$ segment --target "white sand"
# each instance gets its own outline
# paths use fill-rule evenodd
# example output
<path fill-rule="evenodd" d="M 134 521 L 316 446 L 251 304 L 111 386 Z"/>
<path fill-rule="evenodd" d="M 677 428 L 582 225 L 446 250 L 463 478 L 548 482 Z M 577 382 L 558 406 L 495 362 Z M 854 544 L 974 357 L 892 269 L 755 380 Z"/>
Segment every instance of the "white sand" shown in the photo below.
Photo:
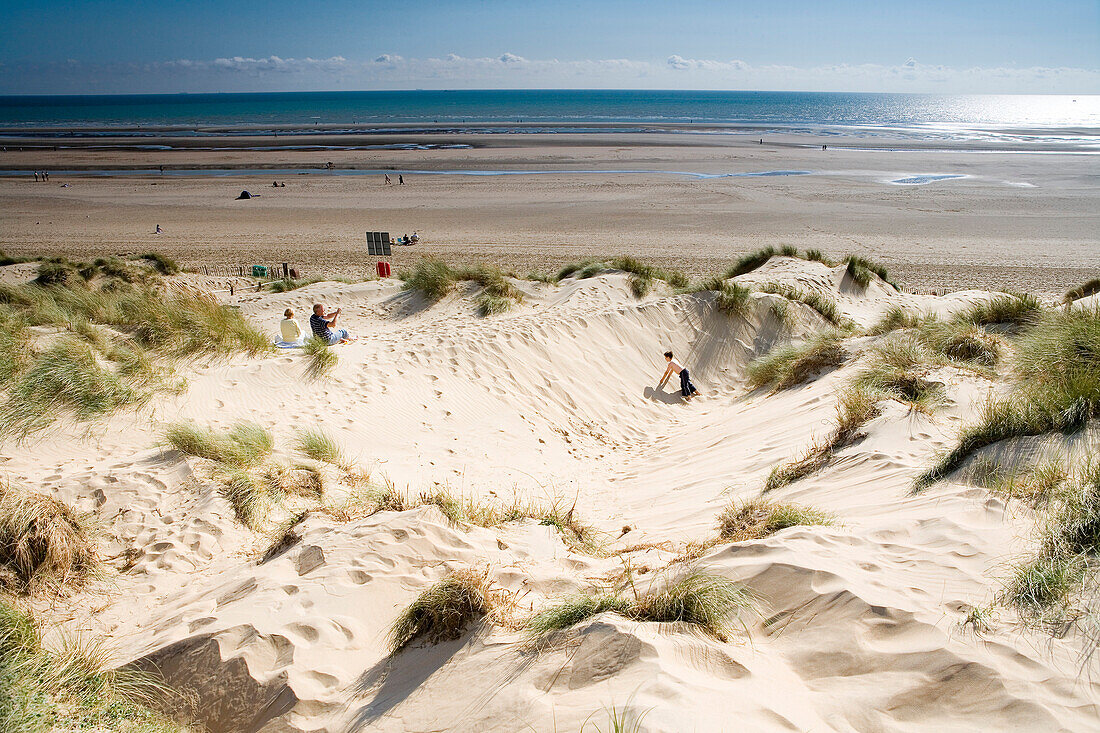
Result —
<path fill-rule="evenodd" d="M 628 706 L 646 731 L 849 731 L 1098 730 L 1100 685 L 1078 669 L 1081 642 L 1021 628 L 1008 611 L 985 637 L 959 625 L 968 608 L 992 601 L 1013 558 L 1035 546 L 1031 512 L 978 488 L 949 482 L 911 496 L 911 479 L 946 445 L 993 385 L 977 377 L 944 370 L 950 404 L 931 419 L 888 402 L 863 441 L 843 451 L 828 468 L 773 495 L 837 513 L 839 526 L 791 528 L 764 540 L 717 545 L 700 560 L 707 569 L 745 583 L 760 599 L 764 619 L 750 619 L 746 633 L 724 644 L 678 624 L 639 624 L 605 613 L 536 652 L 515 631 L 479 625 L 456 642 L 413 647 L 387 663 L 384 638 L 391 621 L 419 593 L 456 566 L 488 565 L 495 584 L 516 594 L 519 614 L 622 572 L 623 557 L 595 558 L 568 551 L 551 528 L 528 522 L 492 529 L 451 527 L 435 508 L 382 513 L 346 524 L 315 514 L 297 528 L 301 541 L 273 560 L 259 562 L 264 540 L 242 528 L 197 463 L 155 446 L 164 423 L 185 418 L 222 428 L 244 418 L 272 429 L 280 453 L 289 454 L 295 429 L 319 425 L 334 434 L 365 467 L 414 493 L 438 483 L 477 497 L 564 497 L 607 536 L 610 549 L 710 538 L 716 515 L 730 499 L 755 497 L 772 465 L 795 455 L 830 428 L 837 390 L 859 366 L 852 363 L 807 385 L 770 396 L 744 388 L 744 365 L 782 339 L 804 337 L 825 327 L 817 313 L 793 304 L 790 331 L 782 331 L 767 307 L 777 296 L 755 294 L 749 319 L 731 322 L 702 296 L 673 296 L 661 290 L 637 302 L 622 275 L 608 274 L 555 287 L 525 283 L 526 303 L 506 315 L 478 318 L 467 286 L 431 307 L 393 282 L 321 283 L 289 293 L 241 296 L 240 307 L 273 330 L 288 304 L 303 318 L 315 300 L 339 306 L 359 342 L 337 348 L 341 359 L 331 378 L 312 383 L 303 376 L 303 355 L 293 352 L 193 369 L 186 395 L 160 399 L 148 412 L 114 418 L 107 429 L 59 431 L 25 449 L 5 448 L 4 473 L 96 512 L 115 537 L 112 552 L 131 551 L 134 566 L 55 609 L 67 629 L 106 635 L 121 660 L 153 659 L 174 686 L 198 693 L 200 718 L 216 731 L 577 731 L 589 716 L 604 728 L 604 707 Z M 741 280 L 784 282 L 831 293 L 849 316 L 867 325 L 892 303 L 945 314 L 990 296 L 975 290 L 941 298 L 901 295 L 876 282 L 864 293 L 825 265 L 779 258 Z M 685 406 L 671 390 L 653 393 L 667 347 L 688 365 L 704 397 Z M 627 554 L 641 591 L 657 581 L 672 552 L 641 548 Z"/>

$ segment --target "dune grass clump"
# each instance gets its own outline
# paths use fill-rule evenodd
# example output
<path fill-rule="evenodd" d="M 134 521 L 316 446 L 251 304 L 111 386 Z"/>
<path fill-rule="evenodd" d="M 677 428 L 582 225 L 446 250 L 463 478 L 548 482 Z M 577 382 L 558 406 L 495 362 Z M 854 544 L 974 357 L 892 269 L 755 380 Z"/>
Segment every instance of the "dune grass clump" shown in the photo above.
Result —
<path fill-rule="evenodd" d="M 748 367 L 748 376 L 749 384 L 753 389 L 772 385 L 776 392 L 803 383 L 823 370 L 833 368 L 845 362 L 850 357 L 843 346 L 843 334 L 835 331 L 831 331 L 816 336 L 806 343 L 799 345 L 786 345 L 777 348 L 750 363 Z"/>
<path fill-rule="evenodd" d="M 31 258 L 8 255 L 4 250 L 0 250 L 0 266 L 5 266 L 24 263 L 26 262 L 33 261 L 37 258 Z"/>
<path fill-rule="evenodd" d="M 125 669 L 111 669 L 110 656 L 102 644 L 68 640 L 56 651 L 43 647 L 39 628 L 31 614 L 4 600 L 0 600 L 0 730 L 23 733 L 54 733 L 60 731 L 114 731 L 130 733 L 184 733 L 184 728 L 154 709 L 154 705 L 171 699 L 172 695 L 161 681 L 149 674 Z"/>
<path fill-rule="evenodd" d="M 141 255 L 139 259 L 148 261 L 156 271 L 162 275 L 174 275 L 179 274 L 182 270 L 176 261 L 156 252 L 148 252 Z"/>
<path fill-rule="evenodd" d="M 174 448 L 187 455 L 202 458 L 233 467 L 246 468 L 257 464 L 271 453 L 274 443 L 271 433 L 258 424 L 243 421 L 235 424 L 230 431 L 223 433 L 200 427 L 191 422 L 179 422 L 169 425 L 165 433 L 166 442 Z"/>
<path fill-rule="evenodd" d="M 835 517 L 821 510 L 794 504 L 774 503 L 761 499 L 755 499 L 743 502 L 733 502 L 719 515 L 718 522 L 719 537 L 722 541 L 735 542 L 764 538 L 786 528 L 798 526 L 818 526 L 835 524 Z"/>
<path fill-rule="evenodd" d="M 717 287 L 714 303 L 716 309 L 731 318 L 745 318 L 751 310 L 751 290 L 738 284 L 723 280 Z"/>
<path fill-rule="evenodd" d="M 90 517 L 51 497 L 4 483 L 0 487 L 0 567 L 3 571 L 0 577 L 0 585 L 14 586 L 12 590 L 27 591 L 41 586 L 59 588 L 72 584 L 78 584 L 90 577 L 99 567 L 98 549 L 99 532 Z"/>
<path fill-rule="evenodd" d="M 541 637 L 558 630 L 570 628 L 594 616 L 607 612 L 613 612 L 628 618 L 632 609 L 632 603 L 626 598 L 617 594 L 602 592 L 576 594 L 548 607 L 530 619 L 526 625 L 527 632 L 534 637 Z"/>
<path fill-rule="evenodd" d="M 31 341 L 31 336 L 22 320 L 13 314 L 0 308 L 0 390 L 4 387 L 9 381 L 28 367 L 31 361 L 30 345 Z"/>
<path fill-rule="evenodd" d="M 609 261 L 590 259 L 566 265 L 557 274 L 557 281 L 575 276 L 581 279 L 592 277 L 604 271 L 613 270 L 624 272 L 630 275 L 629 284 L 635 297 L 642 298 L 649 294 L 657 280 L 663 280 L 674 288 L 685 288 L 689 285 L 687 276 L 677 270 L 668 270 L 644 263 L 634 257 L 622 256 Z"/>
<path fill-rule="evenodd" d="M 217 483 L 221 494 L 231 505 L 238 520 L 252 531 L 262 531 L 273 511 L 284 507 L 289 499 L 297 497 L 314 504 L 324 498 L 325 490 L 325 476 L 315 465 L 295 464 L 289 465 L 269 459 L 274 443 L 271 433 L 258 424 L 238 421 L 228 432 L 218 432 L 189 423 L 174 423 L 166 430 L 165 439 L 168 444 L 185 454 L 210 460 L 213 464 L 211 474 Z M 308 448 L 315 460 L 324 460 L 321 456 L 334 459 L 342 456 L 335 444 L 327 444 L 327 437 L 316 431 L 307 431 L 307 436 L 299 435 L 298 449 Z"/>
<path fill-rule="evenodd" d="M 723 273 L 722 279 L 729 279 L 752 271 L 764 265 L 774 256 L 778 253 L 774 247 L 768 246 L 745 254 Z"/>
<path fill-rule="evenodd" d="M 1032 557 L 1020 563 L 1002 595 L 1005 600 L 1019 609 L 1027 618 L 1043 622 L 1062 623 L 1069 614 L 1074 595 L 1089 575 L 1095 572 L 1095 559 L 1100 547 L 1100 463 L 1094 459 L 1079 468 L 1071 480 L 1070 489 L 1061 494 L 1058 508 L 1049 518 L 1045 536 L 1038 552 Z"/>
<path fill-rule="evenodd" d="M 421 639 L 431 644 L 458 639 L 470 625 L 491 612 L 487 572 L 470 569 L 461 569 L 453 572 L 421 593 L 397 618 L 390 627 L 387 639 L 390 656 L 395 655 L 414 641 Z"/>
<path fill-rule="evenodd" d="M 754 610 L 753 598 L 743 586 L 723 576 L 704 572 L 698 569 L 691 569 L 662 588 L 633 598 L 617 593 L 595 591 L 574 595 L 544 609 L 529 620 L 525 628 L 531 637 L 540 638 L 555 631 L 569 628 L 601 613 L 611 612 L 632 620 L 643 622 L 680 622 L 692 624 L 721 640 L 726 640 L 741 622 L 743 615 Z"/>
<path fill-rule="evenodd" d="M 1034 465 L 1030 465 L 1016 469 L 1006 470 L 1000 463 L 987 459 L 975 463 L 967 478 L 969 482 L 1005 496 L 1026 501 L 1037 509 L 1064 495 L 1070 478 L 1065 462 L 1056 458 Z"/>
<path fill-rule="evenodd" d="M 761 284 L 757 289 L 761 292 L 776 294 L 789 300 L 805 304 L 814 310 L 832 325 L 839 328 L 848 328 L 852 325 L 849 320 L 841 315 L 834 299 L 816 291 L 807 292 L 795 287 L 773 282 Z"/>
<path fill-rule="evenodd" d="M 304 342 L 303 351 L 307 359 L 306 370 L 308 376 L 312 379 L 316 380 L 329 375 L 334 371 L 339 359 L 335 351 L 326 340 L 317 336 L 312 336 Z"/>
<path fill-rule="evenodd" d="M 438 301 L 453 289 L 456 281 L 453 270 L 444 262 L 435 258 L 428 258 L 418 262 L 411 273 L 402 273 L 399 277 L 404 280 L 404 289 L 420 291 L 429 301 Z"/>
<path fill-rule="evenodd" d="M 502 272 L 493 268 L 478 268 L 458 271 L 455 277 L 460 280 L 472 280 L 482 286 L 482 290 L 478 295 L 475 300 L 480 316 L 494 315 L 508 311 L 523 299 L 523 294 L 508 281 Z"/>
<path fill-rule="evenodd" d="M 868 330 L 869 335 L 884 335 L 893 331 L 914 328 L 924 322 L 926 317 L 895 305 L 888 308 L 877 323 Z"/>
<path fill-rule="evenodd" d="M 819 249 L 809 249 L 806 251 L 805 258 L 809 261 L 817 261 L 829 267 L 833 267 L 834 263 Z"/>
<path fill-rule="evenodd" d="M 825 441 L 813 444 L 799 459 L 780 464 L 773 468 L 765 482 L 764 493 L 769 492 L 805 477 L 825 467 L 836 452 L 855 443 L 863 437 L 862 427 L 881 413 L 877 405 L 882 396 L 877 390 L 850 386 L 841 393 L 838 401 L 835 427 Z"/>
<path fill-rule="evenodd" d="M 961 430 L 956 446 L 916 479 L 915 488 L 920 489 L 944 478 L 959 467 L 975 450 L 1007 439 L 1058 431 L 1068 434 L 1081 430 L 1090 419 L 1100 416 L 1100 310 L 1080 311 L 1048 313 L 1016 341 L 1013 363 L 1016 379 L 1011 393 L 1006 397 L 992 398 L 983 405 L 977 421 Z"/>
<path fill-rule="evenodd" d="M 980 326 L 1005 324 L 1014 327 L 1020 327 L 1034 323 L 1042 314 L 1042 307 L 1038 299 L 1029 294 L 1006 294 L 984 303 L 976 304 L 955 316 L 956 320 Z"/>
<path fill-rule="evenodd" d="M 892 338 L 871 348 L 867 364 L 854 380 L 855 387 L 879 392 L 883 396 L 905 403 L 915 410 L 930 412 L 945 399 L 944 387 L 941 383 L 928 381 L 925 377 L 934 364 L 932 354 L 919 339 L 907 335 Z"/>
<path fill-rule="evenodd" d="M 1071 289 L 1065 294 L 1063 301 L 1067 305 L 1077 300 L 1088 297 L 1100 292 L 1100 278 L 1095 278 L 1086 282 L 1081 285 Z"/>
<path fill-rule="evenodd" d="M 0 436 L 24 438 L 47 427 L 59 418 L 70 417 L 79 421 L 102 418 L 124 407 L 141 405 L 151 397 L 151 393 L 133 387 L 115 373 L 101 366 L 92 348 L 76 338 L 60 338 L 44 351 L 34 356 L 23 373 L 9 381 L 6 398 L 0 405 Z"/>
<path fill-rule="evenodd" d="M 542 525 L 554 527 L 560 534 L 565 544 L 578 551 L 597 556 L 603 554 L 604 549 L 600 533 L 592 527 L 582 522 L 576 512 L 575 502 L 566 509 L 564 501 L 556 501 L 548 505 L 538 508 L 535 513 L 535 517 Z"/>
<path fill-rule="evenodd" d="M 45 287 L 52 286 L 68 287 L 86 285 L 86 277 L 75 264 L 64 261 L 47 261 L 39 265 L 34 283 L 39 286 Z"/>
<path fill-rule="evenodd" d="M 934 352 L 956 365 L 966 365 L 979 368 L 990 369 L 996 366 L 1000 359 L 1001 351 L 1001 340 L 995 335 L 964 320 L 941 321 L 936 319 L 924 319 L 915 329 L 916 336 Z"/>
<path fill-rule="evenodd" d="M 90 283 L 74 264 L 63 261 L 45 261 L 39 266 L 48 284 L 0 285 L 0 438 L 13 436 L 21 440 L 66 417 L 82 422 L 103 418 L 121 409 L 141 407 L 156 391 L 175 388 L 180 383 L 169 379 L 175 360 L 223 356 L 235 353 L 262 354 L 272 349 L 268 337 L 247 323 L 238 311 L 219 305 L 213 298 L 193 293 L 173 293 L 147 271 L 137 272 L 118 258 L 107 258 L 86 268 L 95 281 Z M 70 274 L 55 278 L 49 273 L 64 270 Z M 105 271 L 114 273 L 105 279 L 97 275 Z"/>
<path fill-rule="evenodd" d="M 897 290 L 897 286 L 890 280 L 886 268 L 862 257 L 852 255 L 847 258 L 846 265 L 846 273 L 862 288 L 866 288 L 875 276 L 879 277 L 882 281 Z"/>
<path fill-rule="evenodd" d="M 330 464 L 348 471 L 352 465 L 341 446 L 330 434 L 319 428 L 298 430 L 295 443 L 296 450 L 312 460 Z"/>

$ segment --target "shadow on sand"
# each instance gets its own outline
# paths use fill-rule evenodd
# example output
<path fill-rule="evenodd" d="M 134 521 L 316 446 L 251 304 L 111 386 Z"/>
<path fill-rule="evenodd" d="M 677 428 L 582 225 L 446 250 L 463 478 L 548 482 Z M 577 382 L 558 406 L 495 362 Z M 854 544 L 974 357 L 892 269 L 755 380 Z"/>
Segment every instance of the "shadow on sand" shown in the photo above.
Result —
<path fill-rule="evenodd" d="M 652 387 L 646 387 L 642 395 L 647 399 L 660 402 L 667 404 L 682 404 L 684 400 L 678 391 L 672 392 L 666 392 L 663 388 L 659 390 Z"/>

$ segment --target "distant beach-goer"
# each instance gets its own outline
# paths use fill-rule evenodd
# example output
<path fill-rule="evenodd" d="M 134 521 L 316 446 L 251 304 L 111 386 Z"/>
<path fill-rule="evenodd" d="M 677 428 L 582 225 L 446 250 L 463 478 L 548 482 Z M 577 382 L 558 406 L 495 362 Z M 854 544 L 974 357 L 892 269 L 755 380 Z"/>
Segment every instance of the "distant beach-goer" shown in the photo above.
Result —
<path fill-rule="evenodd" d="M 674 358 L 672 351 L 667 351 L 663 354 L 666 359 L 667 365 L 666 369 L 657 388 L 659 389 L 663 388 L 665 384 L 673 373 L 679 374 L 681 389 L 681 394 L 685 400 L 689 400 L 699 394 L 697 389 L 690 380 L 689 371 Z"/>
<path fill-rule="evenodd" d="M 280 334 L 284 342 L 291 343 L 300 341 L 302 337 L 302 331 L 299 324 L 294 318 L 294 313 L 293 309 L 289 308 L 284 311 L 284 318 L 280 323 Z"/>
<path fill-rule="evenodd" d="M 346 329 L 332 329 L 342 309 L 338 308 L 334 311 L 326 313 L 323 304 L 318 303 L 313 306 L 313 314 L 310 318 L 310 324 L 311 330 L 314 335 L 332 345 L 353 340 L 353 338 Z"/>
<path fill-rule="evenodd" d="M 33 171 L 34 181 L 37 182 L 39 181 L 38 173 L 37 169 L 36 171 Z"/>
<path fill-rule="evenodd" d="M 399 174 L 398 179 L 399 177 L 398 185 L 404 185 L 403 176 Z"/>
<path fill-rule="evenodd" d="M 155 233 L 156 235 L 160 235 L 163 231 L 159 224 L 157 224 L 155 228 Z"/>
<path fill-rule="evenodd" d="M 389 175 L 385 173 L 384 180 L 384 184 L 387 185 L 391 185 L 391 180 Z"/>

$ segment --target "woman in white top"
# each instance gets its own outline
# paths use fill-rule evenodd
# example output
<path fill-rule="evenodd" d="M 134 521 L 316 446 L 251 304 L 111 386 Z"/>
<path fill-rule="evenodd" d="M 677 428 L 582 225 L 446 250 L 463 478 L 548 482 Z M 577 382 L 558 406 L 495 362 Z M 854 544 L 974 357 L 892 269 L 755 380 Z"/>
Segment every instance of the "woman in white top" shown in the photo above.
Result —
<path fill-rule="evenodd" d="M 289 308 L 284 313 L 284 319 L 280 324 L 280 332 L 283 342 L 290 343 L 294 343 L 302 340 L 302 332 L 298 323 L 294 318 L 294 310 Z"/>
<path fill-rule="evenodd" d="M 674 373 L 678 374 L 680 378 L 681 390 L 681 394 L 685 400 L 690 400 L 693 396 L 698 396 L 699 392 L 691 382 L 688 370 L 675 360 L 671 351 L 666 351 L 664 355 L 668 364 L 659 384 L 658 389 L 662 389 L 670 376 Z"/>

